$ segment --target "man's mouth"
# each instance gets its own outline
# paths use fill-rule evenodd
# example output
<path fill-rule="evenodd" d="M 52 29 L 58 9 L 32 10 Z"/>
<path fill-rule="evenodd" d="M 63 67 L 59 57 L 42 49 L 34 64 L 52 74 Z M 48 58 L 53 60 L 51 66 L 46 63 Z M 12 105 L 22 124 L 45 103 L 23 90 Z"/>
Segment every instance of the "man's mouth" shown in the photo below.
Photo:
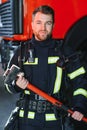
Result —
<path fill-rule="evenodd" d="M 40 31 L 40 34 L 45 35 L 47 34 L 47 31 Z"/>

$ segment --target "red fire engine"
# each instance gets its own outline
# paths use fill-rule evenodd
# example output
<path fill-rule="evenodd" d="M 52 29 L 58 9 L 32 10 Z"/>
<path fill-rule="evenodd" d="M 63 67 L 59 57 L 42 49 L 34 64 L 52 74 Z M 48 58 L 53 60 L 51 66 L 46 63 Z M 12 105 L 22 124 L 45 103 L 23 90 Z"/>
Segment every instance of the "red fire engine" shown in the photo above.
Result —
<path fill-rule="evenodd" d="M 15 44 L 15 40 L 18 44 L 22 41 L 24 41 L 30 39 L 32 35 L 31 23 L 31 19 L 32 11 L 37 7 L 41 5 L 49 5 L 54 9 L 55 13 L 55 24 L 53 32 L 53 37 L 56 39 L 64 39 L 65 43 L 67 44 L 71 44 L 72 47 L 78 48 L 78 46 L 81 46 L 85 52 L 86 54 L 87 44 L 84 44 L 84 47 L 82 42 L 87 43 L 83 41 L 87 41 L 87 35 L 86 37 L 87 31 L 87 0 L 81 1 L 83 0 L 0 0 L 0 37 L 2 37 L 5 42 L 6 46 L 8 42 L 11 42 Z M 75 44 L 75 46 L 72 45 Z M 3 57 L 7 58 L 4 56 L 3 56 Z M 87 58 L 86 61 L 87 63 Z M 6 61 L 5 62 L 6 64 Z"/>
<path fill-rule="evenodd" d="M 22 41 L 25 40 L 30 39 L 32 34 L 31 25 L 31 16 L 32 12 L 37 6 L 45 4 L 49 5 L 53 7 L 55 11 L 55 26 L 53 32 L 53 37 L 59 39 L 64 37 L 67 31 L 74 23 L 75 22 L 82 17 L 86 15 L 87 15 L 87 0 L 81 1 L 83 0 L 1 0 L 0 9 L 0 13 L 2 26 L 0 28 L 0 36 L 1 36 L 5 39 Z"/>

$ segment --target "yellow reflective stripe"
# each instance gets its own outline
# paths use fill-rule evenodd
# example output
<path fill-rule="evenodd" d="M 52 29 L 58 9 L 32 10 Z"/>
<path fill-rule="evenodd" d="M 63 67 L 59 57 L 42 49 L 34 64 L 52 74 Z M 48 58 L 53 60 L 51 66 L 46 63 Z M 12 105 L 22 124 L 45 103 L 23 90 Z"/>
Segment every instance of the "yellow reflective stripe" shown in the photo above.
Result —
<path fill-rule="evenodd" d="M 50 121 L 57 120 L 54 113 L 52 114 L 45 114 L 45 119 L 46 121 Z"/>
<path fill-rule="evenodd" d="M 45 114 L 45 119 L 46 121 L 50 121 L 57 120 L 54 113 L 50 113 L 52 114 Z M 32 119 L 36 118 L 35 117 L 35 112 L 29 111 L 28 114 L 27 118 Z M 19 117 L 24 117 L 24 110 L 20 110 L 19 113 Z"/>
<path fill-rule="evenodd" d="M 28 95 L 30 95 L 30 91 L 28 90 L 24 90 L 24 93 Z"/>
<path fill-rule="evenodd" d="M 29 111 L 28 114 L 28 118 L 33 119 L 34 119 L 35 115 L 35 112 L 33 112 Z"/>
<path fill-rule="evenodd" d="M 60 89 L 62 78 L 62 69 L 59 67 L 57 67 L 57 73 L 55 82 L 53 94 L 58 93 Z"/>
<path fill-rule="evenodd" d="M 56 63 L 59 58 L 58 56 L 53 56 L 55 57 L 48 57 L 48 64 L 51 64 Z"/>
<path fill-rule="evenodd" d="M 20 110 L 19 113 L 19 117 L 24 117 L 24 110 Z"/>
<path fill-rule="evenodd" d="M 53 56 L 55 57 L 48 57 L 48 64 L 51 64 L 56 63 L 59 58 L 58 56 Z M 38 58 L 35 58 L 35 62 L 31 63 L 33 62 L 29 62 L 27 61 L 22 64 L 27 65 L 37 65 L 38 63 Z"/>
<path fill-rule="evenodd" d="M 14 94 L 10 91 L 9 87 L 8 83 L 7 85 L 6 83 L 5 86 L 8 92 L 12 94 Z"/>
<path fill-rule="evenodd" d="M 81 88 L 77 89 L 75 92 L 74 90 L 73 96 L 80 95 L 80 94 L 86 97 L 87 99 L 87 90 L 83 89 L 84 88 Z"/>
<path fill-rule="evenodd" d="M 38 58 L 35 58 L 35 62 L 29 62 L 27 61 L 22 64 L 26 65 L 37 65 L 38 63 Z"/>
<path fill-rule="evenodd" d="M 85 71 L 84 67 L 82 67 L 73 72 L 69 74 L 68 73 L 68 77 L 70 77 L 70 79 L 73 79 L 78 76 L 85 73 Z"/>

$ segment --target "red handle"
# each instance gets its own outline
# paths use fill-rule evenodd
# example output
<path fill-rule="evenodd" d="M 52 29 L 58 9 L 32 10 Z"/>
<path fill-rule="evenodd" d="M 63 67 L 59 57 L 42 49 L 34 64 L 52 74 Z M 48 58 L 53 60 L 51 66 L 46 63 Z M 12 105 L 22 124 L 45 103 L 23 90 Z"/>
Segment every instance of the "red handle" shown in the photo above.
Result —
<path fill-rule="evenodd" d="M 53 104 L 58 107 L 60 107 L 65 110 L 72 115 L 73 113 L 73 111 L 69 109 L 65 106 L 59 101 L 46 93 L 39 89 L 33 85 L 29 83 L 27 87 L 28 89 L 41 96 Z M 87 122 L 87 118 L 83 117 L 82 120 L 85 122 Z"/>

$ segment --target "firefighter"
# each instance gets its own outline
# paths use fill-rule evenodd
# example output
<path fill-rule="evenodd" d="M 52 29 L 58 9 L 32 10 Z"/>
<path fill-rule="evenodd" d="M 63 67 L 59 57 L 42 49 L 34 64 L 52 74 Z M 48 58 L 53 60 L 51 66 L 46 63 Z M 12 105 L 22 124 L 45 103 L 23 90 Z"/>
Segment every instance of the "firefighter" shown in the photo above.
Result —
<path fill-rule="evenodd" d="M 60 109 L 56 111 L 56 108 L 50 103 L 46 100 L 40 96 L 27 89 L 28 82 L 34 85 L 38 88 L 50 95 L 61 100 L 63 99 L 62 92 L 62 87 L 66 87 L 64 85 L 64 73 L 66 69 L 67 74 L 66 74 L 70 81 L 73 87 L 73 92 L 72 103 L 74 112 L 71 117 L 78 121 L 81 121 L 86 111 L 85 102 L 87 102 L 87 82 L 84 77 L 85 77 L 85 73 L 86 73 L 84 68 L 81 64 L 79 60 L 78 55 L 76 55 L 70 59 L 70 61 L 65 64 L 65 67 L 61 67 L 58 62 L 63 52 L 61 54 L 62 47 L 61 40 L 57 41 L 56 40 L 52 38 L 52 32 L 54 25 L 54 12 L 52 8 L 48 6 L 44 5 L 35 9 L 32 15 L 32 22 L 31 24 L 33 32 L 32 39 L 19 46 L 13 57 L 10 61 L 8 68 L 9 68 L 14 64 L 20 67 L 21 65 L 21 73 L 18 74 L 16 80 L 6 86 L 7 90 L 11 93 L 16 93 L 20 92 L 21 94 L 21 99 L 19 102 L 20 109 L 19 112 L 19 130 L 41 130 L 39 129 L 46 130 L 62 130 L 62 123 L 61 118 L 62 114 L 61 109 Z"/>

